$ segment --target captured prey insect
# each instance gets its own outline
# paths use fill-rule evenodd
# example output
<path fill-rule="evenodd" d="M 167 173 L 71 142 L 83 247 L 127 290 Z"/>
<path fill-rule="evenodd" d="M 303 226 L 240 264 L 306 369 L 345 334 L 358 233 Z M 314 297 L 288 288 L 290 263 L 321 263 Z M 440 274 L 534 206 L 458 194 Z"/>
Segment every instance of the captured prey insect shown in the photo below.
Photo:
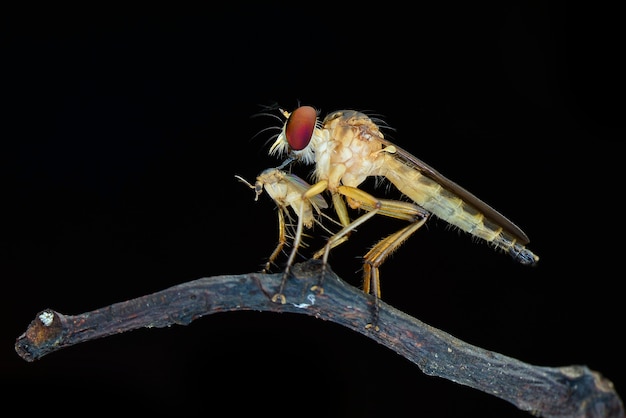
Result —
<path fill-rule="evenodd" d="M 311 229 L 316 224 L 332 236 L 336 235 L 322 223 L 322 217 L 326 218 L 336 225 L 341 226 L 339 222 L 324 214 L 321 210 L 328 208 L 328 204 L 322 196 L 318 194 L 308 198 L 302 197 L 311 188 L 310 184 L 293 174 L 284 171 L 279 168 L 269 168 L 260 173 L 257 177 L 254 186 L 239 175 L 234 176 L 239 180 L 255 190 L 257 200 L 264 190 L 274 201 L 278 207 L 279 233 L 279 239 L 276 247 L 269 257 L 263 272 L 267 273 L 287 244 L 288 238 L 292 240 L 292 249 L 283 274 L 283 278 L 279 292 L 271 299 L 275 302 L 280 300 L 282 304 L 286 302 L 282 292 L 294 261 L 300 247 L 307 246 L 302 240 L 304 234 L 304 228 Z M 333 242 L 338 245 L 343 241 L 337 237 Z M 295 222 L 293 218 L 294 214 L 298 218 Z"/>
<path fill-rule="evenodd" d="M 524 246 L 530 241 L 522 230 L 490 206 L 425 163 L 385 138 L 376 122 L 365 114 L 354 110 L 343 110 L 332 112 L 320 121 L 317 110 L 310 106 L 300 106 L 291 113 L 280 109 L 286 120 L 270 150 L 270 155 L 287 156 L 283 166 L 295 161 L 314 166 L 313 175 L 315 182 L 302 196 L 307 200 L 326 191 L 330 192 L 335 211 L 341 223 L 347 228 L 353 223 L 349 216 L 346 204 L 353 209 L 363 208 L 368 212 L 360 217 L 370 217 L 376 214 L 408 220 L 408 225 L 378 242 L 363 258 L 363 290 L 380 298 L 379 267 L 401 244 L 424 224 L 431 214 L 511 255 L 514 260 L 526 265 L 535 265 L 540 258 Z M 386 179 L 414 203 L 395 200 L 393 206 L 357 188 L 370 176 Z"/>
<path fill-rule="evenodd" d="M 263 272 L 268 272 L 287 243 L 287 238 L 291 238 L 293 247 L 285 267 L 279 292 L 273 296 L 272 301 L 286 303 L 286 299 L 282 293 L 299 248 L 306 246 L 303 242 L 304 228 L 311 229 L 316 223 L 330 235 L 325 246 L 316 252 L 312 258 L 322 258 L 324 266 L 327 266 L 329 251 L 347 240 L 348 234 L 377 213 L 385 214 L 412 222 L 421 218 L 424 222 L 428 214 L 425 210 L 417 206 L 402 202 L 399 206 L 397 201 L 385 199 L 376 199 L 357 188 L 355 192 L 363 202 L 361 209 L 369 212 L 334 233 L 322 223 L 322 218 L 325 218 L 335 225 L 342 226 L 340 222 L 325 214 L 322 209 L 328 209 L 328 204 L 319 193 L 308 198 L 304 196 L 312 187 L 305 181 L 294 174 L 288 173 L 279 167 L 266 169 L 258 175 L 254 185 L 237 175 L 237 179 L 256 191 L 255 201 L 265 190 L 277 205 L 279 224 L 279 241 L 276 247 L 268 259 Z M 289 208 L 298 217 L 295 225 Z M 377 201 L 377 207 L 372 207 L 366 202 Z M 323 291 L 321 285 L 316 288 Z"/>

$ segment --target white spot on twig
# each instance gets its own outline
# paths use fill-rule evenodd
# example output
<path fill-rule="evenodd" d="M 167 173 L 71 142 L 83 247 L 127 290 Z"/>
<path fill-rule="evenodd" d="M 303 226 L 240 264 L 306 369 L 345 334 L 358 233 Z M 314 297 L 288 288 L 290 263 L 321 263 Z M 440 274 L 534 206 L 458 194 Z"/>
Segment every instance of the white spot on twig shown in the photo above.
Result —
<path fill-rule="evenodd" d="M 311 293 L 307 295 L 307 300 L 308 300 L 312 303 L 305 303 L 297 304 L 293 304 L 294 307 L 304 309 L 315 304 L 315 295 Z"/>
<path fill-rule="evenodd" d="M 53 321 L 54 317 L 53 313 L 48 311 L 44 311 L 46 312 L 42 312 L 39 316 L 39 319 L 43 325 L 47 327 L 51 325 Z"/>

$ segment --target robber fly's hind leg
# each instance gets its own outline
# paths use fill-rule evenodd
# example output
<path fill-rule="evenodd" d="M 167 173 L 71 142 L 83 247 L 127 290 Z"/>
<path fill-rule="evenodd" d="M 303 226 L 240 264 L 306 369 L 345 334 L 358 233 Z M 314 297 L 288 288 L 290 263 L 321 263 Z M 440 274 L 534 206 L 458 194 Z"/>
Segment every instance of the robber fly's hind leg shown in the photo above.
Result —
<path fill-rule="evenodd" d="M 377 267 L 373 267 L 367 260 L 364 263 L 364 270 L 363 289 L 365 293 L 370 293 L 373 297 L 372 317 L 370 322 L 366 326 L 367 329 L 373 329 L 377 331 L 379 330 L 378 324 L 380 311 L 380 291 L 379 270 Z M 375 288 L 377 290 L 370 291 Z"/>
<path fill-rule="evenodd" d="M 381 292 L 380 288 L 379 267 L 391 253 L 397 249 L 403 242 L 426 222 L 430 213 L 424 209 L 412 203 L 387 199 L 379 199 L 357 188 L 346 186 L 339 186 L 338 191 L 346 197 L 351 207 L 368 211 L 368 213 L 355 221 L 350 225 L 352 229 L 372 216 L 376 214 L 407 221 L 409 225 L 381 240 L 364 256 L 363 271 L 363 289 L 365 293 L 371 294 L 373 298 L 372 322 L 366 327 L 378 329 L 378 322 L 380 306 L 380 298 Z"/>
<path fill-rule="evenodd" d="M 371 324 L 368 324 L 368 328 L 378 329 L 378 322 L 379 316 L 381 291 L 379 273 L 379 268 L 388 256 L 390 256 L 402 243 L 425 223 L 428 217 L 427 213 L 422 213 L 420 217 L 407 226 L 379 241 L 364 257 L 364 262 L 363 269 L 364 273 L 363 280 L 363 288 L 364 292 L 372 294 L 374 298 L 373 316 Z"/>

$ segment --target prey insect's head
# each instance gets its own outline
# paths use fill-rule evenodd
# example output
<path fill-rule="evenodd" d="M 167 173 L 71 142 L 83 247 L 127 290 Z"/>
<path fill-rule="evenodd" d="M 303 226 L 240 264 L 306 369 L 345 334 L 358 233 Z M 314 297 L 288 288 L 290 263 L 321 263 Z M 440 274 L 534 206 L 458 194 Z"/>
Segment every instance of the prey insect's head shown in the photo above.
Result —
<path fill-rule="evenodd" d="M 242 177 L 238 175 L 235 175 L 235 179 L 236 178 L 241 182 L 245 184 L 252 189 L 255 190 L 255 200 L 256 202 L 261 194 L 262 194 L 263 190 L 263 184 L 258 181 L 253 185 Z"/>
<path fill-rule="evenodd" d="M 295 160 L 300 160 L 308 164 L 314 163 L 314 151 L 316 136 L 320 135 L 319 130 L 321 123 L 318 118 L 318 111 L 314 108 L 310 106 L 301 106 L 290 112 L 281 109 L 281 112 L 286 119 L 281 132 L 272 146 L 269 151 L 270 155 L 277 154 L 281 156 L 286 155 Z"/>

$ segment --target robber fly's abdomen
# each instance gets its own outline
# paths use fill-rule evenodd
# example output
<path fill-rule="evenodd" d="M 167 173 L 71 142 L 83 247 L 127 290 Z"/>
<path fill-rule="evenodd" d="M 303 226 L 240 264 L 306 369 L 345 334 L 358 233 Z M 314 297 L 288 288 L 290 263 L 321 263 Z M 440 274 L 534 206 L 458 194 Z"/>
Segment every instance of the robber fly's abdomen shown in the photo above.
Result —
<path fill-rule="evenodd" d="M 533 264 L 538 261 L 538 257 L 525 247 L 518 237 L 508 231 L 501 225 L 488 218 L 484 213 L 466 202 L 453 191 L 445 188 L 439 183 L 423 174 L 414 168 L 390 157 L 386 160 L 384 176 L 402 192 L 416 203 L 437 217 L 458 228 L 472 235 L 488 242 L 497 248 L 505 251 L 523 264 Z"/>

